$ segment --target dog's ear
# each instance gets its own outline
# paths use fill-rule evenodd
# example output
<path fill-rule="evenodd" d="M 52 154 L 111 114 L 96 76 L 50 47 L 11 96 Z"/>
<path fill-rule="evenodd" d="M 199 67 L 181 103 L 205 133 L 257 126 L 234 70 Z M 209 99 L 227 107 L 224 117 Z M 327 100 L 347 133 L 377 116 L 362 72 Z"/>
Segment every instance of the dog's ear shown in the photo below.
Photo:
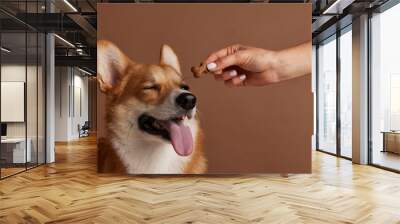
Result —
<path fill-rule="evenodd" d="M 165 44 L 161 46 L 160 64 L 165 65 L 171 66 L 173 68 L 180 74 L 181 74 L 181 71 L 179 61 L 177 56 L 171 47 Z"/>
<path fill-rule="evenodd" d="M 128 57 L 115 45 L 109 41 L 103 40 L 99 40 L 97 43 L 97 72 L 98 76 L 97 78 L 100 84 L 100 88 L 104 93 L 116 87 L 124 75 L 128 66 L 132 63 Z"/>

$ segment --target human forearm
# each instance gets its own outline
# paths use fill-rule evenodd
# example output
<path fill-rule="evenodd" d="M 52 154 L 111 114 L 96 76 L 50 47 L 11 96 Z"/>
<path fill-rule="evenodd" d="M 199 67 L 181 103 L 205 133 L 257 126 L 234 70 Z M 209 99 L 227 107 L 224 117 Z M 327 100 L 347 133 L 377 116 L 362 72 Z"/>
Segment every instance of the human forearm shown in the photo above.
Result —
<path fill-rule="evenodd" d="M 286 49 L 277 52 L 276 55 L 277 58 L 275 68 L 279 78 L 279 81 L 283 81 L 305 75 L 311 73 L 311 64 L 312 58 L 311 54 L 312 50 L 311 46 L 311 42 L 305 42 L 305 43 Z"/>

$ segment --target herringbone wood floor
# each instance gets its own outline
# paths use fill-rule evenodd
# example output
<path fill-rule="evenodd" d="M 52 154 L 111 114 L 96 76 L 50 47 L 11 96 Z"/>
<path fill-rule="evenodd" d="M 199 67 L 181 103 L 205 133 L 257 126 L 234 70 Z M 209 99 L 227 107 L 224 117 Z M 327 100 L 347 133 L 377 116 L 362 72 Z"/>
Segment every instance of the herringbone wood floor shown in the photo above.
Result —
<path fill-rule="evenodd" d="M 276 175 L 258 175 L 187 177 L 133 177 L 97 174 L 95 166 L 96 157 L 95 138 L 87 138 L 81 141 L 57 145 L 57 163 L 40 167 L 7 179 L 0 181 L 0 223 L 153 223 L 370 223 L 375 224 L 400 223 L 400 175 L 375 168 L 366 166 L 353 165 L 348 161 L 317 152 L 313 153 L 313 175 L 291 175 L 287 178 Z"/>

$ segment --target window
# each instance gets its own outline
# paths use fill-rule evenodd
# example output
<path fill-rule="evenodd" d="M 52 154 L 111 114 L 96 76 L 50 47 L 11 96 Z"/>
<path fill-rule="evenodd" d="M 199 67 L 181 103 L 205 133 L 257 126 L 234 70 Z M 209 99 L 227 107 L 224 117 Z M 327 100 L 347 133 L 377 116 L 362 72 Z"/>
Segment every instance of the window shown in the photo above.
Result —
<path fill-rule="evenodd" d="M 349 25 L 318 45 L 317 56 L 317 111 L 318 119 L 317 123 L 318 127 L 317 149 L 340 156 L 347 158 L 352 158 L 352 26 Z"/>
<path fill-rule="evenodd" d="M 390 118 L 389 116 L 390 122 L 389 121 L 390 126 L 390 130 L 400 130 L 400 73 L 396 74 L 391 74 L 390 81 Z"/>
<path fill-rule="evenodd" d="M 397 5 L 381 13 L 374 14 L 371 20 L 371 95 L 370 103 L 371 105 L 370 118 L 371 122 L 370 129 L 372 145 L 370 159 L 373 164 L 397 170 L 400 170 L 400 82 L 400 65 L 399 61 L 400 43 L 400 31 L 397 26 L 400 20 L 400 5 Z"/>
<path fill-rule="evenodd" d="M 318 149 L 324 151 L 332 153 L 336 153 L 336 83 L 336 75 L 337 77 L 336 68 L 336 36 L 333 36 L 323 43 L 319 45 L 318 50 L 318 104 Z"/>
<path fill-rule="evenodd" d="M 340 128 L 340 154 L 345 157 L 352 158 L 352 38 L 351 25 L 343 30 L 340 39 L 340 123 L 341 121 Z"/>
<path fill-rule="evenodd" d="M 45 34 L 38 31 L 17 20 L 4 12 L 0 12 L 0 16 L 3 20 L 9 22 L 0 24 L 0 45 L 1 49 L 0 66 L 0 89 L 1 96 L 0 113 L 0 121 L 2 129 L 2 137 L 0 147 L 0 178 L 4 178 L 37 166 L 41 164 L 45 163 L 45 56 Z M 18 3 L 10 1 L 1 1 L 0 6 L 6 6 L 17 11 L 21 16 L 25 13 L 33 13 L 40 12 L 43 1 L 19 1 Z"/>

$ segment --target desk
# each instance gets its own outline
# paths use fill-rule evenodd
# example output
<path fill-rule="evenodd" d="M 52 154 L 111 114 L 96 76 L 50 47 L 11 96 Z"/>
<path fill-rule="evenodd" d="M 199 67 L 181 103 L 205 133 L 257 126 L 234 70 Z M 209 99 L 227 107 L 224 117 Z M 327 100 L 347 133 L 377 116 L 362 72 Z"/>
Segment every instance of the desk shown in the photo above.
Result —
<path fill-rule="evenodd" d="M 386 131 L 381 133 L 383 133 L 383 148 L 382 152 L 390 152 L 400 154 L 400 132 L 398 131 Z"/>
<path fill-rule="evenodd" d="M 31 162 L 31 147 L 32 143 L 30 138 L 27 138 L 26 142 L 28 143 L 26 149 L 26 153 L 25 150 L 25 138 L 4 138 L 6 139 L 1 139 L 1 154 L 2 160 L 5 160 L 5 163 L 20 163 Z"/>

